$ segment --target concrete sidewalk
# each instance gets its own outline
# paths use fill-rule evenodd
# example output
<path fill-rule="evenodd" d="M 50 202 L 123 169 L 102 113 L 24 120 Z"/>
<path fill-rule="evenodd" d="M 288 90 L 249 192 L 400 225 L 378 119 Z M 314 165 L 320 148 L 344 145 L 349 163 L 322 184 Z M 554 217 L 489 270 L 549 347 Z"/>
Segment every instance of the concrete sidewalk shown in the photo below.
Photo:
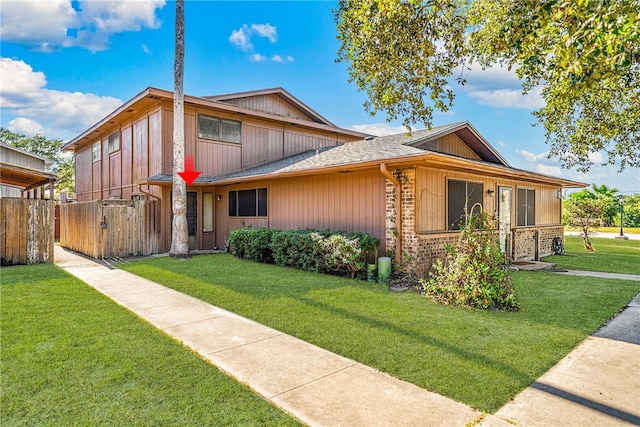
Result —
<path fill-rule="evenodd" d="M 56 246 L 55 257 L 56 264 L 182 343 L 216 366 L 250 387 L 277 406 L 311 426 L 461 426 L 472 425 L 495 426 L 535 426 L 640 425 L 640 345 L 601 337 L 590 337 L 547 373 L 494 415 L 484 414 L 465 405 L 397 379 L 368 367 L 194 298 L 118 269 L 101 264 Z M 632 327 L 632 333 L 640 337 L 640 332 Z"/>
<path fill-rule="evenodd" d="M 461 426 L 474 423 L 483 414 L 463 404 L 397 379 L 366 366 L 194 298 L 118 269 L 110 268 L 56 246 L 54 263 L 201 355 L 205 359 L 245 384 L 279 407 L 307 424 L 314 426 Z"/>

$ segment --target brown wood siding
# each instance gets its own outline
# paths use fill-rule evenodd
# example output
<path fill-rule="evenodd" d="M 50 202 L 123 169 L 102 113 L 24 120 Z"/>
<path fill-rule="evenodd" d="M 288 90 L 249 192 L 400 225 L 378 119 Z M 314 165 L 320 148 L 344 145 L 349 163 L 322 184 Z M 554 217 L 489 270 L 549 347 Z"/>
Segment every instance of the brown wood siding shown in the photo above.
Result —
<path fill-rule="evenodd" d="M 102 187 L 102 173 L 101 175 L 102 167 L 102 159 L 99 161 L 92 162 L 92 178 L 93 186 L 92 191 L 93 189 L 91 200 L 97 199 L 101 199 Z"/>
<path fill-rule="evenodd" d="M 149 176 L 154 176 L 163 173 L 163 150 L 164 152 L 162 133 L 162 114 L 161 109 L 149 114 L 148 120 L 149 122 L 149 132 L 148 136 L 149 140 Z"/>
<path fill-rule="evenodd" d="M 44 171 L 45 167 L 45 163 L 44 160 L 36 158 L 28 154 L 16 151 L 12 149 L 3 147 L 0 151 L 0 161 L 11 164 L 25 167 L 37 170 Z"/>
<path fill-rule="evenodd" d="M 133 163 L 132 130 L 132 126 L 128 125 L 121 130 L 121 164 L 122 171 L 121 185 L 123 186 L 121 198 L 125 199 L 129 199 L 131 196 L 132 172 Z"/>
<path fill-rule="evenodd" d="M 385 234 L 385 180 L 378 170 L 374 171 L 277 180 L 240 186 L 232 186 L 216 189 L 223 196 L 222 201 L 216 202 L 217 215 L 216 245 L 222 248 L 231 231 L 244 225 L 261 226 L 285 230 L 307 228 L 339 230 L 358 232 L 366 232 L 381 239 L 381 245 L 384 246 Z M 228 218 L 228 190 L 235 190 L 268 187 L 268 218 Z M 382 247 L 380 254 L 387 250 Z"/>
<path fill-rule="evenodd" d="M 92 180 L 92 156 L 91 145 L 82 150 L 75 153 L 75 178 L 76 194 L 78 201 L 92 200 L 93 181 Z"/>
<path fill-rule="evenodd" d="M 117 151 L 110 155 L 109 156 L 109 182 L 110 186 L 109 193 L 109 197 L 121 198 L 122 196 L 121 152 Z"/>
<path fill-rule="evenodd" d="M 440 138 L 420 144 L 414 145 L 417 147 L 425 150 L 443 153 L 465 158 L 480 160 L 480 157 L 470 148 L 455 134 L 449 134 Z"/>
<path fill-rule="evenodd" d="M 518 188 L 530 188 L 536 190 L 536 225 L 555 225 L 561 223 L 561 200 L 557 198 L 557 192 L 561 188 L 531 183 L 521 180 L 503 179 L 437 169 L 425 168 L 418 168 L 416 175 L 416 232 L 430 232 L 446 230 L 447 210 L 447 179 L 455 179 L 482 183 L 484 187 L 483 202 L 483 210 L 493 216 L 497 209 L 497 186 L 512 187 L 514 199 Z M 512 208 L 512 223 L 515 228 L 516 222 L 515 204 Z M 496 192 L 492 195 L 487 194 L 490 189 Z"/>
<path fill-rule="evenodd" d="M 337 145 L 337 141 L 335 135 L 330 136 L 326 134 L 317 133 L 309 131 L 297 130 L 291 127 L 287 127 L 284 136 L 284 156 L 287 157 L 313 149 Z"/>
<path fill-rule="evenodd" d="M 169 174 L 173 174 L 173 111 L 165 109 L 164 103 L 161 111 L 162 121 L 161 119 L 162 135 L 162 143 L 164 148 L 162 156 L 162 167 L 163 173 Z"/>
<path fill-rule="evenodd" d="M 273 94 L 266 95 L 262 95 L 223 101 L 227 103 L 255 110 L 266 112 L 285 117 L 313 121 L 310 117 L 278 96 Z"/>
<path fill-rule="evenodd" d="M 149 146 L 148 123 L 148 119 L 145 117 L 133 124 L 133 156 L 132 179 L 134 183 L 149 177 Z"/>
<path fill-rule="evenodd" d="M 278 160 L 283 158 L 284 150 L 284 146 L 283 131 L 282 127 L 277 128 L 254 124 L 243 123 L 242 132 L 243 143 L 242 152 L 242 166 L 246 168 Z"/>

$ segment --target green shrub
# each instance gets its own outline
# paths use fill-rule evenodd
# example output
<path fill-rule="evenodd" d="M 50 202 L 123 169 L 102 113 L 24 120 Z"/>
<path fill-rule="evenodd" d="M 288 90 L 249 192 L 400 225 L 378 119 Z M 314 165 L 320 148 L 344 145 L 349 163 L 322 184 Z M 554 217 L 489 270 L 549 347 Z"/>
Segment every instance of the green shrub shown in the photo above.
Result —
<path fill-rule="evenodd" d="M 366 272 L 367 257 L 374 258 L 379 244 L 380 240 L 365 233 L 353 233 L 307 230 L 280 231 L 261 228 L 246 227 L 235 230 L 230 234 L 229 243 L 230 252 L 239 257 L 262 262 L 273 262 L 279 265 L 292 267 L 308 271 L 325 272 L 344 272 L 350 274 L 352 278 L 359 272 Z"/>
<path fill-rule="evenodd" d="M 447 247 L 447 255 L 445 260 L 438 259 L 432 268 L 428 280 L 421 280 L 420 290 L 429 298 L 445 304 L 486 309 L 497 309 L 518 310 L 519 306 L 510 284 L 510 280 L 495 229 L 487 220 L 469 224 L 462 232 L 457 245 Z"/>
<path fill-rule="evenodd" d="M 320 271 L 321 254 L 317 252 L 316 242 L 311 238 L 313 230 L 293 230 L 291 231 L 274 231 L 272 236 L 271 245 L 273 253 L 274 262 L 279 265 L 292 267 L 309 271 Z"/>
<path fill-rule="evenodd" d="M 273 257 L 271 247 L 272 230 L 267 228 L 260 228 L 244 227 L 235 230 L 230 234 L 229 241 L 230 252 L 236 256 L 255 261 L 268 263 L 273 262 Z"/>

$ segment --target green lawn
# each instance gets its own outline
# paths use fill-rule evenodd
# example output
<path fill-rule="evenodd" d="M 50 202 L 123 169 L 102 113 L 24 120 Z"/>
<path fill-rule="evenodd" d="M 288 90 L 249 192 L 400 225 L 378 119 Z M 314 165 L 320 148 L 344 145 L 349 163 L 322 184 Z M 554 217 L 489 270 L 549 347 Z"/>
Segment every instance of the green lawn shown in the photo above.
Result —
<path fill-rule="evenodd" d="M 555 263 L 558 267 L 568 269 L 633 274 L 640 274 L 640 240 L 621 240 L 610 238 L 605 238 L 589 237 L 594 249 L 593 253 L 587 252 L 584 248 L 583 239 L 578 236 L 565 236 L 564 242 L 566 255 L 563 256 L 557 255 L 546 257 L 544 261 Z"/>
<path fill-rule="evenodd" d="M 433 391 L 488 412 L 494 412 L 555 364 L 580 342 L 595 331 L 640 291 L 640 282 L 568 277 L 546 272 L 514 272 L 512 278 L 522 307 L 519 312 L 499 312 L 464 309 L 438 305 L 415 293 L 390 293 L 385 286 L 244 261 L 225 254 L 195 256 L 189 260 L 179 260 L 167 257 L 151 258 L 123 264 L 122 268 L 237 313 Z"/>
<path fill-rule="evenodd" d="M 112 425 L 132 426 L 141 425 L 183 426 L 226 425 L 299 425 L 296 421 L 177 343 L 78 280 L 50 264 L 1 268 L 1 353 L 0 423 L 3 427 L 19 425 L 29 426 Z"/>

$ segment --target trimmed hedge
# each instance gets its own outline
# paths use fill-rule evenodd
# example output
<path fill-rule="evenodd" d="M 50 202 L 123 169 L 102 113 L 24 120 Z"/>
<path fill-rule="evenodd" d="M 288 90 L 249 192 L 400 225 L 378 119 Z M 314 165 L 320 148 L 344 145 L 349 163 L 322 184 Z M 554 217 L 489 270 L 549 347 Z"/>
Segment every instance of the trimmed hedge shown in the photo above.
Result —
<path fill-rule="evenodd" d="M 353 279 L 357 273 L 366 271 L 367 256 L 375 257 L 380 240 L 365 233 L 353 233 L 307 230 L 299 230 L 283 231 L 260 228 L 244 227 L 233 231 L 230 235 L 229 242 L 229 249 L 231 253 L 238 257 L 255 261 L 273 263 L 305 270 L 327 273 L 332 272 L 341 272 L 350 274 Z"/>

